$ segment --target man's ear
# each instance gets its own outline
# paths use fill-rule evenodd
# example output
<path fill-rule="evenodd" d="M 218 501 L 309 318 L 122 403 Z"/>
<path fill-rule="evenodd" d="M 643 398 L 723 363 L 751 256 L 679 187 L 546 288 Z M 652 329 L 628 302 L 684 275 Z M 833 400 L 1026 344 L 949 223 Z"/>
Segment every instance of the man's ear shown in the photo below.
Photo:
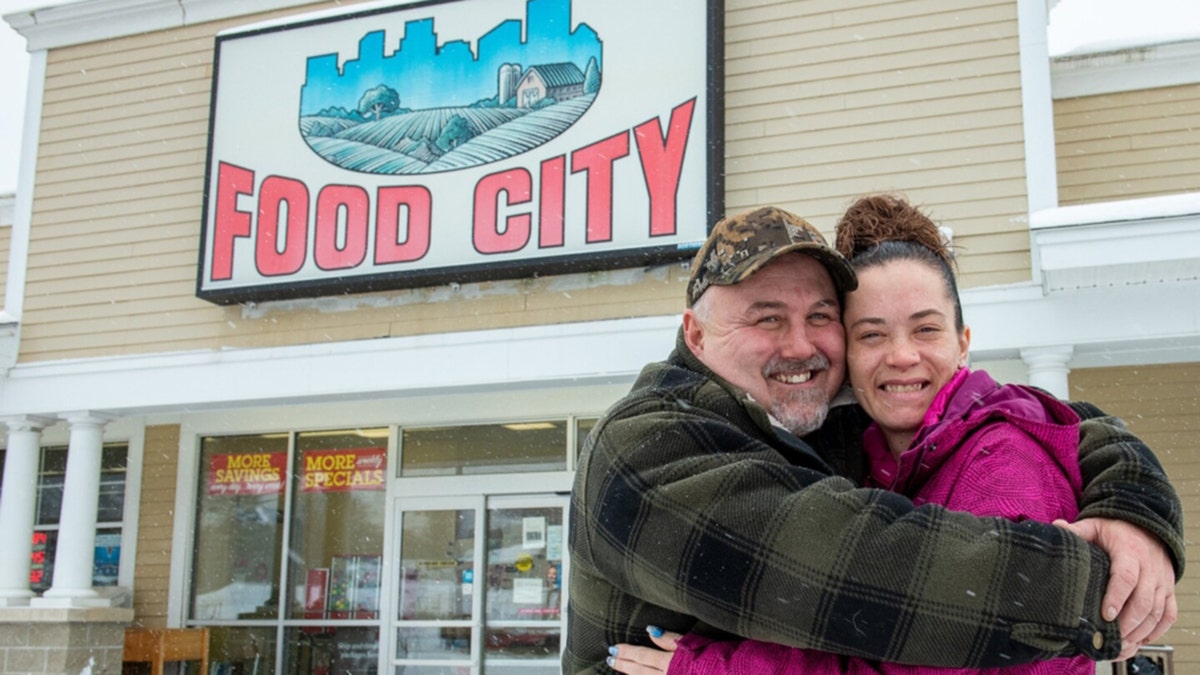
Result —
<path fill-rule="evenodd" d="M 684 310 L 682 320 L 684 340 L 688 347 L 697 358 L 701 358 L 703 351 L 704 328 L 693 309 L 689 308 Z"/>

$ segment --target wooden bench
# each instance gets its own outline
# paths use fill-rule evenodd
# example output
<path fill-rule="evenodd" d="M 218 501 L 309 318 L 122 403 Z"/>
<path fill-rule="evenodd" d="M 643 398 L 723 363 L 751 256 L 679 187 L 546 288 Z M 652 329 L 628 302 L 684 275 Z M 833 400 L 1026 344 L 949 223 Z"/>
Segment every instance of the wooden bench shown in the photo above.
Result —
<path fill-rule="evenodd" d="M 208 675 L 209 628 L 177 629 L 141 629 L 131 628 L 126 630 L 124 640 L 123 661 L 131 663 L 150 663 L 152 675 L 163 675 L 165 662 L 188 661 L 199 661 L 201 675 Z"/>

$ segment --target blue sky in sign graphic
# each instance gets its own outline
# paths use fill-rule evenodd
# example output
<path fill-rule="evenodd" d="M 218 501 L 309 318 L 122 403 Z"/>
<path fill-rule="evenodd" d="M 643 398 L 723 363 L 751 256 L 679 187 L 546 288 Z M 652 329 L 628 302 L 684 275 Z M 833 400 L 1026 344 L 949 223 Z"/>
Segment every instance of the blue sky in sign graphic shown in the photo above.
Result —
<path fill-rule="evenodd" d="M 601 42 L 595 31 L 583 23 L 571 30 L 571 0 L 530 0 L 526 5 L 525 39 L 520 19 L 503 21 L 478 39 L 477 55 L 465 39 L 453 39 L 439 45 L 434 18 L 405 21 L 404 34 L 389 54 L 383 30 L 369 32 L 360 40 L 357 57 L 345 61 L 342 73 L 338 69 L 339 54 L 314 55 L 308 59 L 306 82 L 302 89 L 301 116 L 313 115 L 332 106 L 354 111 L 363 92 L 383 83 L 399 93 L 401 108 L 419 110 L 440 107 L 467 106 L 496 96 L 499 68 L 506 63 L 519 64 L 523 72 L 531 66 L 567 62 L 574 63 L 583 72 L 589 59 L 595 58 L 602 71 Z"/>

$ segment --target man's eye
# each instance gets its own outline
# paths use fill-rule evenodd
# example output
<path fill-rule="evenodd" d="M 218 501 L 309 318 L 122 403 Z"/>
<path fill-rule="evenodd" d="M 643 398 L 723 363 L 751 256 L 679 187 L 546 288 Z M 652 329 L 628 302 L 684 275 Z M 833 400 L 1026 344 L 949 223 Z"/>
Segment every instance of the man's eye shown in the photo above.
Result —
<path fill-rule="evenodd" d="M 822 326 L 830 323 L 835 320 L 833 316 L 827 313 L 814 313 L 809 316 L 809 322 L 815 325 Z"/>

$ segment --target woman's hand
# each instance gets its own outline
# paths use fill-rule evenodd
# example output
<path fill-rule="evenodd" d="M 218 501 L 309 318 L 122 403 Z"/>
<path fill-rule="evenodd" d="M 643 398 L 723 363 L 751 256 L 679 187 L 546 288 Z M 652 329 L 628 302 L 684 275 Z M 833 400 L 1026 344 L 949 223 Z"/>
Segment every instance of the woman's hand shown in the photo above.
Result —
<path fill-rule="evenodd" d="M 625 643 L 610 647 L 610 656 L 607 660 L 608 666 L 619 672 L 628 675 L 658 675 L 666 673 L 676 648 L 676 641 L 681 635 L 677 633 L 663 631 L 656 627 L 652 626 L 647 629 L 652 641 L 659 648 L 637 646 Z"/>

